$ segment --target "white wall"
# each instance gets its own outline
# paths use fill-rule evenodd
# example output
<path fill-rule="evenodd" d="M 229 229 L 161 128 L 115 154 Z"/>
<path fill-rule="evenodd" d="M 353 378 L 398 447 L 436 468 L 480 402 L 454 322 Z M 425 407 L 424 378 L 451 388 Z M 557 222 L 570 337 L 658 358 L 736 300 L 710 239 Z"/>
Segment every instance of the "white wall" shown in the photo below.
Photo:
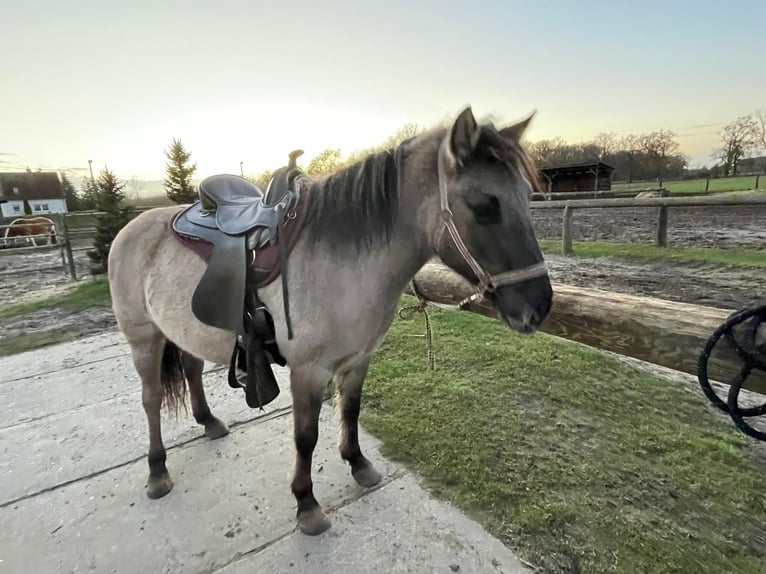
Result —
<path fill-rule="evenodd" d="M 28 200 L 28 202 L 32 211 L 32 216 L 53 213 L 66 213 L 67 209 L 65 200 L 61 198 L 55 198 L 57 199 L 43 200 Z"/>
<path fill-rule="evenodd" d="M 7 218 L 22 217 L 24 216 L 24 208 L 23 201 L 7 201 L 7 202 L 0 204 L 0 211 L 2 212 L 2 216 Z"/>

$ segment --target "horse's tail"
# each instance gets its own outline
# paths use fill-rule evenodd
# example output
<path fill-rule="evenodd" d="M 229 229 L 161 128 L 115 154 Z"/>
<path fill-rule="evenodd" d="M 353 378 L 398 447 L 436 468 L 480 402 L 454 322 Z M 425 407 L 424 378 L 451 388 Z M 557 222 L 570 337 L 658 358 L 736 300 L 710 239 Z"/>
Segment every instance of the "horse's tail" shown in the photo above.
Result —
<path fill-rule="evenodd" d="M 161 366 L 161 383 L 164 391 L 163 400 L 164 404 L 168 411 L 172 411 L 177 415 L 179 406 L 183 406 L 186 410 L 185 400 L 186 392 L 186 378 L 181 357 L 181 350 L 171 341 L 167 339 L 163 351 Z"/>

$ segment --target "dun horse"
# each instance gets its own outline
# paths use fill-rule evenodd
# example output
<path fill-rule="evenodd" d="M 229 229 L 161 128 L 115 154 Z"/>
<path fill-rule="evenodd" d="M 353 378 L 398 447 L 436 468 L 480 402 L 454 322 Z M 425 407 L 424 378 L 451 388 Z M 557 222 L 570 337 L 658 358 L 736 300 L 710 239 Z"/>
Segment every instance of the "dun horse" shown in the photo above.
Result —
<path fill-rule="evenodd" d="M 52 220 L 45 217 L 31 217 L 27 218 L 18 218 L 14 220 L 4 229 L 3 236 L 3 244 L 6 246 L 10 245 L 13 241 L 22 238 L 29 242 L 34 246 L 38 246 L 38 241 L 43 245 L 47 244 L 49 236 L 52 244 L 56 244 L 56 229 Z"/>
<path fill-rule="evenodd" d="M 305 212 L 301 230 L 281 268 L 287 285 L 274 280 L 256 293 L 271 315 L 277 348 L 289 367 L 296 455 L 291 488 L 297 504 L 297 524 L 304 533 L 316 535 L 331 525 L 313 494 L 312 459 L 319 432 L 318 419 L 324 391 L 331 380 L 336 384 L 341 430 L 338 454 L 349 464 L 353 480 L 367 488 L 383 479 L 359 447 L 358 424 L 362 387 L 373 354 L 394 319 L 400 296 L 417 271 L 434 255 L 477 286 L 477 296 L 493 301 L 510 329 L 533 334 L 549 313 L 553 295 L 544 260 L 535 235 L 528 202 L 532 192 L 539 190 L 534 166 L 519 141 L 531 118 L 502 128 L 477 122 L 469 106 L 451 123 L 413 137 L 390 150 L 376 153 L 326 178 L 314 180 L 303 174 L 293 180 Z M 119 327 L 131 347 L 134 364 L 142 382 L 142 400 L 149 427 L 147 496 L 161 498 L 173 488 L 159 425 L 162 401 L 180 398 L 188 385 L 193 415 L 211 440 L 228 435 L 228 427 L 209 410 L 203 389 L 202 374 L 204 361 L 228 365 L 238 339 L 236 332 L 200 322 L 193 311 L 194 291 L 208 268 L 204 259 L 173 236 L 172 219 L 180 212 L 177 206 L 146 211 L 124 227 L 111 246 L 108 269 L 114 308 Z M 283 298 L 289 292 L 289 308 Z"/>

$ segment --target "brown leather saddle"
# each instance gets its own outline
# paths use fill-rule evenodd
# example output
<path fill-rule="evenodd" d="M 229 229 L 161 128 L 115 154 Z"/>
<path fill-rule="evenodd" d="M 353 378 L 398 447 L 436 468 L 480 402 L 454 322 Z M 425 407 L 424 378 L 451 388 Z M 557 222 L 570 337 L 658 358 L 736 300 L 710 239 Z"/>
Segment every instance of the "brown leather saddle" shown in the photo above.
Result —
<path fill-rule="evenodd" d="M 277 397 L 279 389 L 270 366 L 271 362 L 286 365 L 276 344 L 273 322 L 266 306 L 259 300 L 257 290 L 281 276 L 288 338 L 292 338 L 286 261 L 303 225 L 305 207 L 296 178 L 304 173 L 297 165 L 297 158 L 304 152 L 297 150 L 289 154 L 289 163 L 275 172 L 266 191 L 242 177 L 226 174 L 210 176 L 200 183 L 198 201 L 179 212 L 172 220 L 171 226 L 175 236 L 207 262 L 206 270 L 196 287 L 191 302 L 192 311 L 196 318 L 207 325 L 234 332 L 238 335 L 231 361 L 229 373 L 229 386 L 244 387 L 248 405 L 261 407 Z M 244 378 L 235 373 L 237 369 L 245 372 Z"/>

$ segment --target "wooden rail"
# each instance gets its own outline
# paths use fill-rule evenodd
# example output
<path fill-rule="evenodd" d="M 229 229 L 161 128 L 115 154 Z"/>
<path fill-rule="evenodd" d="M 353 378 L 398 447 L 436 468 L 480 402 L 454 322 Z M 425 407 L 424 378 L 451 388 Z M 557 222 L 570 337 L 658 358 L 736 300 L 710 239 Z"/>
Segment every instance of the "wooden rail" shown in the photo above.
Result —
<path fill-rule="evenodd" d="M 742 206 L 755 205 L 766 205 L 766 193 L 760 192 L 752 192 L 740 194 L 726 194 L 711 196 L 671 197 L 666 189 L 661 189 L 661 197 L 631 198 L 594 199 L 583 199 L 541 202 L 530 202 L 530 208 L 535 209 L 563 209 L 562 234 L 562 254 L 568 256 L 573 255 L 572 232 L 573 212 L 577 209 L 638 208 L 658 208 L 656 235 L 655 244 L 661 247 L 667 247 L 668 213 L 669 208 L 676 207 Z"/>
<path fill-rule="evenodd" d="M 554 283 L 554 300 L 551 314 L 541 328 L 543 332 L 602 349 L 695 375 L 697 374 L 697 360 L 709 337 L 734 311 L 675 302 L 649 297 L 641 297 Z M 454 305 L 475 291 L 469 283 L 439 261 L 431 261 L 415 275 L 415 283 L 421 294 L 429 301 L 443 305 Z M 710 359 L 708 372 L 711 379 L 725 383 L 738 373 L 740 362 L 734 350 L 722 339 Z M 766 396 L 766 375 L 753 373 L 743 387 Z M 468 310 L 498 319 L 496 310 L 489 304 L 472 304 Z M 413 294 L 409 286 L 406 292 Z"/>

